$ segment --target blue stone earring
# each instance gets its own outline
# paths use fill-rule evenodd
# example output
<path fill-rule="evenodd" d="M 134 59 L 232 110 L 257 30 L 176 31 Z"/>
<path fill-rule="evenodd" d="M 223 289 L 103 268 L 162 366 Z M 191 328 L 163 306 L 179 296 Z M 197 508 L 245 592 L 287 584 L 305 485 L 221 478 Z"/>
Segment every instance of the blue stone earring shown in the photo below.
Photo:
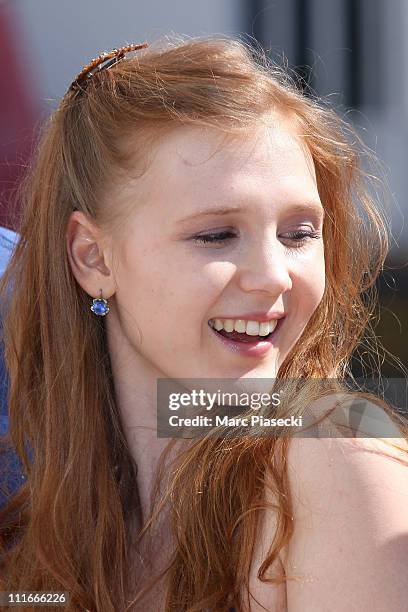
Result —
<path fill-rule="evenodd" d="M 90 308 L 93 313 L 99 316 L 104 316 L 108 313 L 110 309 L 109 309 L 107 300 L 102 297 L 102 293 L 102 289 L 100 289 L 101 297 L 93 299 L 93 302 Z"/>

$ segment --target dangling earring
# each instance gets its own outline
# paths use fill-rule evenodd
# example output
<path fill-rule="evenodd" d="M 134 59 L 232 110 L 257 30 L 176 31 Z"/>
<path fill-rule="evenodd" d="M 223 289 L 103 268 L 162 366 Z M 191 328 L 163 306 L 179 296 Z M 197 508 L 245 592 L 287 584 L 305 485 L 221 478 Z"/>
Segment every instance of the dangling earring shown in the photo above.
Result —
<path fill-rule="evenodd" d="M 93 302 L 90 308 L 93 313 L 99 316 L 104 316 L 108 313 L 110 309 L 109 309 L 107 300 L 102 297 L 102 293 L 102 289 L 100 289 L 101 297 L 93 299 Z"/>

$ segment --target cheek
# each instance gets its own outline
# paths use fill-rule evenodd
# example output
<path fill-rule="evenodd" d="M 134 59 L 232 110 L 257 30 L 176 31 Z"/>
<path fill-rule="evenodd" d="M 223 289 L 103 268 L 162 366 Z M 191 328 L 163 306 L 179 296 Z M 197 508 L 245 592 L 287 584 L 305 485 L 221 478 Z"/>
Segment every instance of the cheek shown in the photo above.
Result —
<path fill-rule="evenodd" d="M 153 331 L 157 327 L 157 323 L 163 315 L 163 308 L 167 298 L 167 287 L 162 284 L 166 282 L 166 273 L 156 258 L 152 257 L 147 249 L 143 248 L 143 244 L 136 245 L 129 240 L 122 248 L 115 270 L 116 291 L 115 295 L 118 308 L 118 316 L 126 335 L 139 343 L 140 331 L 143 335 L 150 325 Z M 138 330 L 137 336 L 133 334 Z"/>
<path fill-rule="evenodd" d="M 150 325 L 152 337 L 155 333 L 162 335 L 163 327 L 170 336 L 177 333 L 181 322 L 186 321 L 186 330 L 196 330 L 196 323 L 202 323 L 203 314 L 210 308 L 219 291 L 219 276 L 213 274 L 204 265 L 200 268 L 192 265 L 185 257 L 176 259 L 173 255 L 156 252 L 154 254 L 139 249 L 137 257 L 132 250 L 122 260 L 117 269 L 117 298 L 123 319 L 123 311 L 128 312 L 143 330 Z"/>
<path fill-rule="evenodd" d="M 306 316 L 310 317 L 319 305 L 323 297 L 325 289 L 325 265 L 324 258 L 320 257 L 313 260 L 304 262 L 304 265 L 298 268 L 293 283 L 293 287 L 299 306 L 299 311 L 303 311 Z"/>
<path fill-rule="evenodd" d="M 190 320 L 194 312 L 198 314 L 208 309 L 218 298 L 233 276 L 235 269 L 234 265 L 224 262 L 198 262 L 187 255 L 177 260 L 173 259 L 171 263 L 167 263 L 167 273 L 162 275 L 161 286 L 166 293 L 171 296 L 175 306 L 178 305 L 180 312 L 188 312 Z"/>

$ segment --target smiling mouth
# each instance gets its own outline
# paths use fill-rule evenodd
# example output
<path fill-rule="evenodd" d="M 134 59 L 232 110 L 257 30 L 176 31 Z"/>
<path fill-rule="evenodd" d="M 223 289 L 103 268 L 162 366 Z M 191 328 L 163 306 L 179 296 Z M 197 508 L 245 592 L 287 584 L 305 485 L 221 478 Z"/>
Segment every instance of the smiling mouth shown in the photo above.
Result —
<path fill-rule="evenodd" d="M 243 343 L 256 343 L 268 341 L 273 337 L 275 333 L 280 327 L 281 323 L 281 319 L 279 319 L 275 328 L 275 329 L 265 336 L 255 335 L 251 335 L 235 331 L 228 332 L 223 329 L 219 331 L 209 324 L 209 327 L 216 333 L 230 340 Z"/>

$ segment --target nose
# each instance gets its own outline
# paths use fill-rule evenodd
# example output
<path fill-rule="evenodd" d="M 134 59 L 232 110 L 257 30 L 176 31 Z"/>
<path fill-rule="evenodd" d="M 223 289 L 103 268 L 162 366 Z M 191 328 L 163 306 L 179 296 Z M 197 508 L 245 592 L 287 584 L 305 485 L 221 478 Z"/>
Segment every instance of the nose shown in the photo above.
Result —
<path fill-rule="evenodd" d="M 239 267 L 239 284 L 241 289 L 246 292 L 261 292 L 270 294 L 274 297 L 278 297 L 292 288 L 292 282 L 290 266 L 287 255 L 285 255 L 285 247 L 278 241 L 268 241 L 268 243 L 263 245 L 259 243 L 255 244 L 247 250 Z"/>

